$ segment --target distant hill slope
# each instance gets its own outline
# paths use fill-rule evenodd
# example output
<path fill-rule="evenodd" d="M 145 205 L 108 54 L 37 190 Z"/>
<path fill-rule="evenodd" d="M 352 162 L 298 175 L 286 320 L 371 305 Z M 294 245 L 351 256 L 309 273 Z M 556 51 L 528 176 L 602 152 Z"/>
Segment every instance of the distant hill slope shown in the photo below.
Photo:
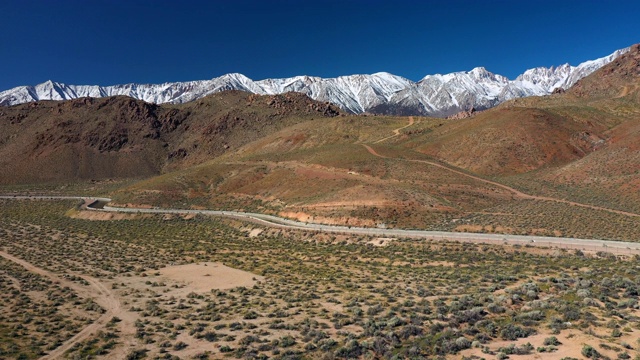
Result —
<path fill-rule="evenodd" d="M 142 177 L 160 174 L 164 171 L 192 165 L 220 155 L 285 127 L 304 121 L 322 121 L 321 118 L 339 115 L 338 109 L 330 105 L 313 101 L 304 95 L 295 93 L 271 96 L 258 96 L 237 90 L 213 95 L 185 105 L 155 105 L 127 97 L 87 98 L 59 102 L 45 101 L 0 108 L 0 183 L 22 183 L 87 179 Z"/>
<path fill-rule="evenodd" d="M 603 210 L 609 209 L 640 214 L 640 102 L 638 98 L 637 60 L 640 55 L 640 48 L 634 45 L 629 53 L 584 79 L 566 93 L 514 100 L 466 119 L 456 120 L 370 116 L 340 116 L 321 122 L 301 122 L 272 133 L 198 165 L 163 174 L 120 189 L 111 195 L 118 203 L 139 203 L 166 206 L 222 208 L 269 212 L 302 220 L 362 226 L 388 226 L 475 231 L 483 231 L 610 238 L 636 236 L 640 218 Z"/>
<path fill-rule="evenodd" d="M 405 145 L 422 153 L 445 160 L 449 163 L 484 175 L 501 177 L 530 188 L 538 187 L 562 196 L 590 197 L 597 201 L 606 201 L 613 205 L 626 204 L 640 209 L 640 45 L 634 45 L 630 51 L 582 80 L 564 94 L 513 100 L 468 119 L 452 122 L 425 135 L 411 139 Z"/>
<path fill-rule="evenodd" d="M 565 94 L 556 94 L 545 97 L 535 97 L 513 100 L 468 119 L 455 121 L 425 136 L 411 140 L 418 151 L 440 158 L 458 166 L 486 175 L 507 175 L 527 172 L 551 165 L 562 165 L 585 157 L 597 151 L 609 151 L 621 142 L 638 140 L 633 132 L 624 131 L 618 135 L 617 126 L 625 128 L 638 121 L 638 88 L 640 84 L 638 72 L 639 45 L 634 45 L 631 50 L 606 66 L 580 81 Z"/>
<path fill-rule="evenodd" d="M 365 112 L 377 114 L 397 115 L 446 116 L 472 109 L 480 110 L 490 108 L 510 99 L 532 96 L 548 95 L 557 89 L 567 89 L 579 80 L 626 52 L 627 47 L 600 59 L 583 62 L 577 66 L 563 65 L 556 67 L 540 67 L 527 70 L 514 80 L 492 73 L 481 67 L 465 72 L 429 75 L 417 82 L 384 72 L 368 75 L 355 75 L 332 78 L 322 78 L 310 76 L 298 76 L 290 78 L 254 81 L 241 74 L 228 74 L 210 80 L 157 84 L 130 84 L 109 86 L 69 85 L 50 81 L 34 86 L 23 86 L 0 92 L 0 105 L 12 105 L 41 100 L 67 100 L 82 97 L 101 97 L 123 95 L 153 103 L 186 103 L 220 91 L 238 90 L 265 95 L 279 94 L 292 91 L 303 93 L 316 100 L 331 102 L 347 112 L 358 114 Z"/>
<path fill-rule="evenodd" d="M 302 220 L 358 226 L 378 226 L 614 238 L 636 239 L 640 229 L 640 184 L 640 46 L 632 46 L 630 51 L 583 79 L 567 91 L 547 96 L 515 99 L 462 120 L 420 117 L 403 117 L 342 114 L 329 103 L 316 102 L 299 93 L 269 96 L 260 96 L 238 91 L 223 92 L 184 104 L 155 105 L 125 97 L 89 98 L 58 102 L 47 101 L 0 108 L 0 184 L 109 178 L 138 177 L 142 180 L 117 189 L 109 195 L 119 204 L 135 203 L 167 207 L 203 207 L 267 212 Z"/>

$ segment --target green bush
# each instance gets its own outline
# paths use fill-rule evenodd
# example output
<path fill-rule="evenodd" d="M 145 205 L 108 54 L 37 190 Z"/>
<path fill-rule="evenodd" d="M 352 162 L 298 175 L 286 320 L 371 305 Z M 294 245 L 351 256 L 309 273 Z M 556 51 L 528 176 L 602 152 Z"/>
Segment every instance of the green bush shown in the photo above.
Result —
<path fill-rule="evenodd" d="M 561 342 L 554 336 L 550 336 L 552 337 L 545 338 L 543 342 L 543 345 L 547 346 L 552 345 L 556 346 L 561 345 Z"/>
<path fill-rule="evenodd" d="M 589 358 L 593 359 L 597 359 L 601 358 L 601 354 L 591 346 L 589 345 L 585 345 L 582 349 L 581 354 L 586 357 Z"/>

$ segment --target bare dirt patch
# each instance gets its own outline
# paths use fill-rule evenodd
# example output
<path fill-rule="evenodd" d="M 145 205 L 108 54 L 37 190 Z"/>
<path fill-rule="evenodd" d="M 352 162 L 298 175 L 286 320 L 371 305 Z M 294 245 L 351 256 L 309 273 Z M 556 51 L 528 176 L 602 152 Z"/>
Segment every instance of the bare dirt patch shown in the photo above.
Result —
<path fill-rule="evenodd" d="M 250 230 L 249 235 L 249 237 L 253 238 L 259 236 L 263 231 L 263 229 L 258 228 Z"/>
<path fill-rule="evenodd" d="M 229 289 L 242 286 L 245 287 L 251 287 L 259 281 L 263 281 L 264 277 L 244 271 L 232 268 L 219 263 L 209 262 L 202 263 L 172 266 L 158 270 L 161 278 L 165 278 L 171 281 L 185 284 L 186 286 L 183 290 L 190 292 L 207 292 L 216 289 Z"/>
<path fill-rule="evenodd" d="M 141 217 L 148 217 L 148 215 L 132 214 L 111 212 L 93 211 L 77 211 L 69 215 L 71 218 L 78 219 L 97 221 L 120 220 L 127 220 L 138 219 Z"/>
<path fill-rule="evenodd" d="M 297 212 L 293 211 L 281 211 L 278 215 L 282 217 L 293 219 L 298 221 L 330 225 L 362 226 L 365 227 L 373 227 L 377 225 L 373 220 L 342 216 L 328 217 L 315 215 L 316 216 L 300 211 Z"/>

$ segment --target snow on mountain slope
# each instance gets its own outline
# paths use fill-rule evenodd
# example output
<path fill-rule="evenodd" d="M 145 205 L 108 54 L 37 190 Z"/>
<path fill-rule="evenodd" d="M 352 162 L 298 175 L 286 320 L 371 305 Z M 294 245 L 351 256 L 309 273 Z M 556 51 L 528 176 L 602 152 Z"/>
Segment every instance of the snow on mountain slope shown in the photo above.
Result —
<path fill-rule="evenodd" d="M 226 90 L 240 90 L 263 95 L 279 94 L 291 91 L 301 92 L 318 101 L 327 101 L 353 113 L 371 112 L 385 114 L 447 116 L 464 110 L 489 108 L 507 100 L 520 97 L 547 95 L 557 88 L 567 89 L 579 80 L 612 61 L 630 49 L 624 48 L 602 58 L 584 62 L 575 67 L 568 64 L 550 68 L 540 67 L 527 70 L 514 80 L 492 73 L 481 67 L 465 72 L 429 75 L 417 82 L 398 76 L 383 72 L 367 75 L 353 75 L 334 78 L 325 78 L 306 76 L 255 81 L 241 74 L 233 73 L 209 80 L 158 84 L 129 84 L 109 86 L 67 85 L 50 81 L 34 86 L 21 86 L 0 93 L 0 105 L 11 105 L 40 100 L 64 100 L 82 97 L 98 97 L 124 95 L 154 103 L 183 103 L 195 100 L 213 93 Z"/>

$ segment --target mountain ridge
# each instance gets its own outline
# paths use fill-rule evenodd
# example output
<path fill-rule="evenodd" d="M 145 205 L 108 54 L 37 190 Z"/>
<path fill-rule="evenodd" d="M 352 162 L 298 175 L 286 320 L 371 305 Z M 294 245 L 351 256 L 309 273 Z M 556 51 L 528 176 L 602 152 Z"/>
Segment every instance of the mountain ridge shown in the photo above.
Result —
<path fill-rule="evenodd" d="M 239 73 L 230 73 L 208 80 L 152 84 L 138 84 L 134 83 L 108 86 L 88 85 L 68 85 L 50 80 L 34 86 L 22 86 L 0 92 L 0 105 L 7 106 L 42 100 L 68 100 L 83 97 L 101 97 L 123 95 L 152 103 L 186 103 L 220 91 L 229 90 L 239 90 L 261 95 L 274 95 L 292 91 L 303 93 L 315 100 L 330 102 L 349 112 L 357 114 L 364 112 L 391 115 L 407 115 L 448 116 L 473 108 L 477 110 L 487 109 L 514 98 L 547 95 L 559 88 L 566 90 L 578 81 L 628 51 L 629 46 L 602 58 L 586 61 L 576 66 L 566 64 L 555 67 L 539 67 L 527 70 L 513 80 L 479 67 L 470 70 L 444 74 L 427 75 L 417 82 L 385 72 L 350 75 L 333 78 L 324 78 L 305 75 L 276 79 L 253 80 Z"/>

